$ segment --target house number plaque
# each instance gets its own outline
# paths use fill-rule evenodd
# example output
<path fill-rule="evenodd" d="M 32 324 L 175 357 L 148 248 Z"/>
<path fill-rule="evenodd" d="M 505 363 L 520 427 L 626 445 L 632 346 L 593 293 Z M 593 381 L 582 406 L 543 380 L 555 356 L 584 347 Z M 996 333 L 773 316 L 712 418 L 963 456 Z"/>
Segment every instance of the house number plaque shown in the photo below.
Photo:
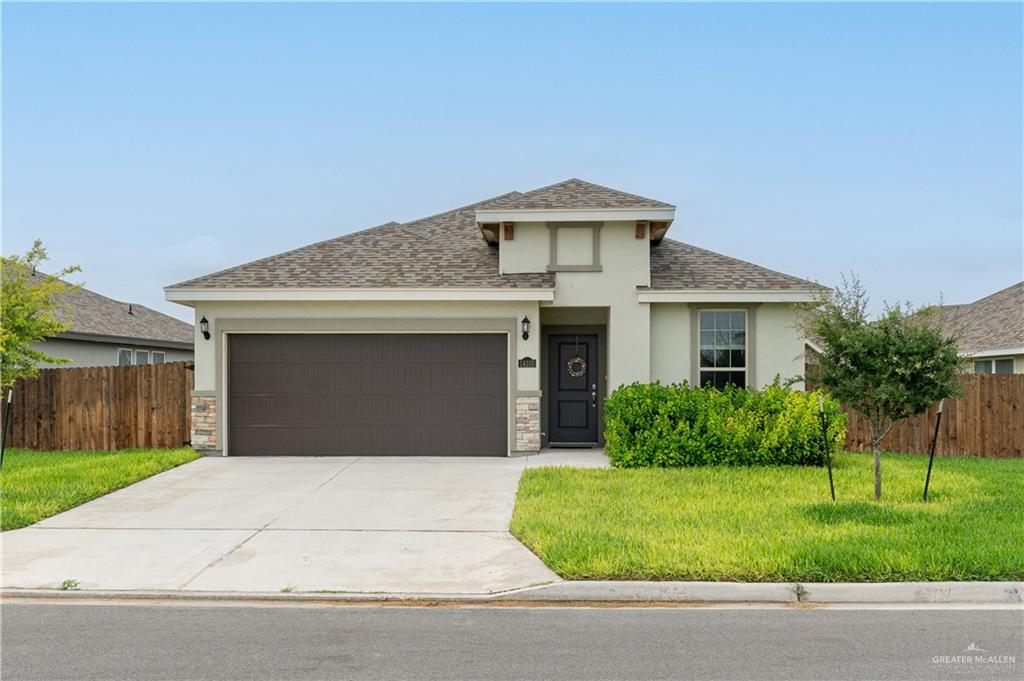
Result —
<path fill-rule="evenodd" d="M 518 360 L 518 368 L 536 368 L 537 364 L 536 359 L 527 356 Z"/>

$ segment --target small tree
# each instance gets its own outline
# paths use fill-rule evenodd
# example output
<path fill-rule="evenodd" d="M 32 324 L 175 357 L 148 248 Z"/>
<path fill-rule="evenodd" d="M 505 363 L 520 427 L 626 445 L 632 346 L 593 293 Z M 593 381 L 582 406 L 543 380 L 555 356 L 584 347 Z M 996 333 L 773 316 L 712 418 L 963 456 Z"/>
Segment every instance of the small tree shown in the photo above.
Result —
<path fill-rule="evenodd" d="M 881 442 L 894 425 L 907 417 L 923 413 L 934 402 L 958 394 L 957 376 L 964 369 L 964 360 L 958 355 L 956 338 L 944 336 L 938 326 L 934 309 L 888 306 L 878 320 L 869 321 L 866 313 L 868 298 L 857 278 L 844 278 L 840 287 L 824 294 L 810 310 L 806 323 L 808 333 L 820 340 L 823 352 L 819 358 L 816 375 L 809 377 L 822 386 L 842 403 L 861 412 L 868 420 L 875 467 L 875 500 L 881 499 Z"/>
<path fill-rule="evenodd" d="M 0 258 L 0 367 L 0 388 L 5 390 L 18 379 L 36 376 L 39 363 L 65 363 L 68 359 L 52 357 L 30 345 L 67 330 L 68 325 L 58 318 L 64 293 L 74 288 L 61 278 L 80 270 L 77 266 L 65 268 L 52 275 L 43 275 L 35 269 L 48 258 L 40 240 L 36 240 L 25 256 L 11 255 Z"/>

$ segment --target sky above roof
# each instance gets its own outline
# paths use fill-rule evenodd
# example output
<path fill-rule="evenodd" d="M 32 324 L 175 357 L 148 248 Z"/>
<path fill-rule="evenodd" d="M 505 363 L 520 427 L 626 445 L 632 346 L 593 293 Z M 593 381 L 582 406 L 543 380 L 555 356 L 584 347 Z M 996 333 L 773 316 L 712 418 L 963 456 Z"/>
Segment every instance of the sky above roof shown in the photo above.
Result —
<path fill-rule="evenodd" d="M 969 302 L 1021 280 L 1024 267 L 1022 224 L 1022 7 L 1018 4 L 500 5 L 5 4 L 3 8 L 3 252 L 22 251 L 42 237 L 56 267 L 78 263 L 88 288 L 118 300 L 130 300 L 188 319 L 190 310 L 163 300 L 162 286 L 391 220 L 405 222 L 515 190 L 525 192 L 572 176 L 677 205 L 670 237 L 829 285 L 851 270 L 861 277 L 875 301 Z"/>

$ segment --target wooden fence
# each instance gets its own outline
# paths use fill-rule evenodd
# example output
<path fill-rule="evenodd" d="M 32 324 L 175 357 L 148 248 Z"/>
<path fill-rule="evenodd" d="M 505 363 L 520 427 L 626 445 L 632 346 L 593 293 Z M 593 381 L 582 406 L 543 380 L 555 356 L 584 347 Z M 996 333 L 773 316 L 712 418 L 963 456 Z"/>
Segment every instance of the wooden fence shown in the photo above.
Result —
<path fill-rule="evenodd" d="M 936 450 L 939 455 L 969 455 L 985 457 L 1024 457 L 1024 374 L 1012 375 L 963 375 L 963 395 L 960 399 L 946 401 Z M 936 417 L 936 407 L 925 414 L 906 420 L 894 428 L 883 441 L 883 450 L 912 453 L 928 453 Z M 869 451 L 871 447 L 867 419 L 856 411 L 848 410 L 847 448 L 854 451 Z"/>
<path fill-rule="evenodd" d="M 139 366 L 117 366 L 43 369 L 35 379 L 17 381 L 13 388 L 12 427 L 8 435 L 8 446 L 42 450 L 108 450 L 128 448 L 163 448 L 185 446 L 190 439 L 191 394 L 194 378 L 190 361 Z"/>

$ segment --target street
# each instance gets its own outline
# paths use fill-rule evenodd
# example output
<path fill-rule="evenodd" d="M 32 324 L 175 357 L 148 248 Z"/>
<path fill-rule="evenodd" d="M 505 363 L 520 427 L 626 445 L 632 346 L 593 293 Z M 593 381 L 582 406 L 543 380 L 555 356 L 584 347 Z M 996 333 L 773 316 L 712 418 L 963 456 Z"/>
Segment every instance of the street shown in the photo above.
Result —
<path fill-rule="evenodd" d="M 2 608 L 2 679 L 47 679 L 667 679 L 1019 679 L 1024 678 L 1024 612 L 1020 609 L 625 608 L 288 606 L 55 603 L 6 602 Z"/>

